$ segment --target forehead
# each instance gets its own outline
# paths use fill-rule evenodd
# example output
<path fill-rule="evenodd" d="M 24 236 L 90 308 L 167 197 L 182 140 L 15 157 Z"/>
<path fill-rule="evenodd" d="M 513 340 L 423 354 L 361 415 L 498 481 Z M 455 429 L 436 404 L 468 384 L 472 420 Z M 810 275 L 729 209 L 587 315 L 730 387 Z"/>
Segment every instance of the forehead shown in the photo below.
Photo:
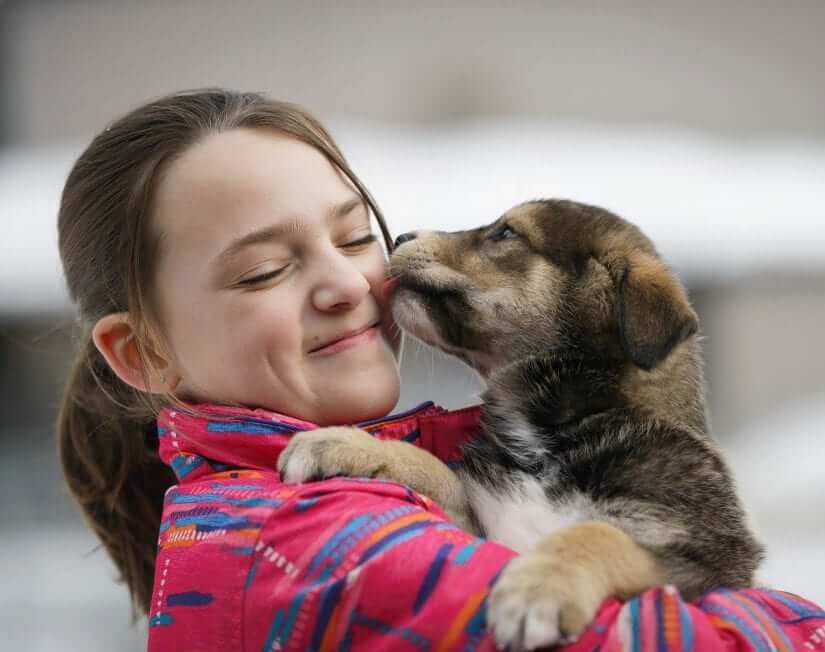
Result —
<path fill-rule="evenodd" d="M 180 245 L 184 238 L 187 242 L 216 239 L 222 242 L 258 227 L 274 224 L 281 220 L 298 218 L 304 220 L 318 219 L 329 206 L 352 197 L 356 193 L 349 181 L 316 149 L 293 138 L 268 130 L 237 129 L 207 136 L 187 150 L 166 169 L 156 193 L 153 222 L 167 244 Z"/>

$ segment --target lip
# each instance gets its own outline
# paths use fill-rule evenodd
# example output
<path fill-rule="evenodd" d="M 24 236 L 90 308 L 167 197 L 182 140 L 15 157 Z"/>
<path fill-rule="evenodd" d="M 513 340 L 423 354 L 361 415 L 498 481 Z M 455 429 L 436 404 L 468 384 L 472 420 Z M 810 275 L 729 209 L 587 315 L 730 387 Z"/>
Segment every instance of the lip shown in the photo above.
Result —
<path fill-rule="evenodd" d="M 360 345 L 373 340 L 380 335 L 380 321 L 358 329 L 351 331 L 309 351 L 308 354 L 314 356 L 321 356 L 332 355 L 340 352 Z"/>

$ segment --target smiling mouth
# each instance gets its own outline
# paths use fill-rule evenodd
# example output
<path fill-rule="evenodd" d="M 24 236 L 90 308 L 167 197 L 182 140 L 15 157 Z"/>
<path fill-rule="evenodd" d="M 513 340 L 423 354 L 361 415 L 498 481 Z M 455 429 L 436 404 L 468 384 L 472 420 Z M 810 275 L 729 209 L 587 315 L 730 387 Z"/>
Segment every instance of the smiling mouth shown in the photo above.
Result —
<path fill-rule="evenodd" d="M 347 334 L 335 340 L 326 343 L 309 351 L 308 355 L 319 356 L 332 355 L 351 348 L 364 344 L 373 340 L 380 335 L 380 328 L 381 322 L 379 321 L 370 325 Z"/>

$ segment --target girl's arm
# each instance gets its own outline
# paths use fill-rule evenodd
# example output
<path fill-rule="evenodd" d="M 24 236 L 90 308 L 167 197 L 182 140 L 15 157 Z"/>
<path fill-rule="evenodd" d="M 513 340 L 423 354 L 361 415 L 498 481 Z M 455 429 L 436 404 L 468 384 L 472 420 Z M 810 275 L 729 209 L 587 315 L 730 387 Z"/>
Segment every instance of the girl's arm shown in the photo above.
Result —
<path fill-rule="evenodd" d="M 495 578 L 515 553 L 493 542 L 478 539 L 446 522 L 438 506 L 397 484 L 372 480 L 336 479 L 304 485 L 290 502 L 280 507 L 261 531 L 245 592 L 243 616 L 244 637 L 249 650 L 492 650 L 496 648 L 485 622 L 486 599 Z M 562 649 L 571 652 L 614 649 L 711 650 L 801 649 L 825 624 L 825 612 L 789 594 L 757 590 L 713 592 L 693 604 L 685 603 L 673 588 L 651 590 L 625 604 L 613 599 L 603 604 L 595 621 L 578 641 Z"/>

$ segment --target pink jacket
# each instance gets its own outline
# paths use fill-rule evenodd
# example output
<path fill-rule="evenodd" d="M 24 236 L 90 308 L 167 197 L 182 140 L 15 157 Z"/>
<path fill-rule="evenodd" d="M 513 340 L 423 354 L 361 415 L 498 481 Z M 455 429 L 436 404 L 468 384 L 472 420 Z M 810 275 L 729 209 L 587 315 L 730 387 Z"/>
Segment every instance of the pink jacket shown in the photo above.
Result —
<path fill-rule="evenodd" d="M 436 504 L 399 483 L 341 478 L 298 485 L 282 484 L 275 462 L 293 432 L 316 427 L 312 424 L 262 410 L 202 405 L 194 406 L 203 416 L 167 409 L 157 418 L 161 457 L 173 468 L 181 482 L 167 491 L 159 537 L 154 588 L 149 619 L 149 651 L 390 650 L 400 652 L 428 650 L 491 650 L 495 647 L 485 628 L 485 598 L 498 573 L 515 553 L 496 543 L 479 539 L 451 525 Z M 605 602 L 590 629 L 565 651 L 620 650 L 825 650 L 825 611 L 795 596 L 769 590 L 724 591 L 708 594 L 694 604 L 686 604 L 673 588 L 653 589 L 625 604 L 613 599 Z M 449 412 L 427 403 L 413 411 L 360 425 L 380 439 L 404 439 L 427 449 L 449 464 L 460 463 L 460 444 L 477 433 L 478 407 Z"/>

